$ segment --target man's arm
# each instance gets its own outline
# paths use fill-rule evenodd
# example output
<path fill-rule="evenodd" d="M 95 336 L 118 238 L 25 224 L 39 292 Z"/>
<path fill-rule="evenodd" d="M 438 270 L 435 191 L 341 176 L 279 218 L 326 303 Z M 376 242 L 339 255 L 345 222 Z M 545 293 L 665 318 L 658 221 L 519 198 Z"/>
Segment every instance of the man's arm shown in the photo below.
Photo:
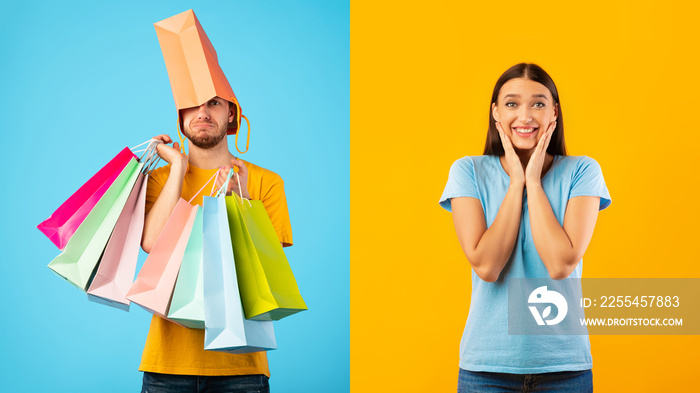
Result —
<path fill-rule="evenodd" d="M 141 245 L 145 252 L 150 253 L 152 247 L 166 223 L 181 196 L 183 181 L 187 168 L 188 160 L 186 155 L 181 153 L 179 149 L 179 145 L 176 141 L 171 147 L 164 144 L 173 142 L 168 135 L 160 135 L 154 138 L 165 142 L 157 146 L 157 153 L 164 160 L 170 164 L 170 172 L 168 178 L 155 202 L 146 215 Z"/>

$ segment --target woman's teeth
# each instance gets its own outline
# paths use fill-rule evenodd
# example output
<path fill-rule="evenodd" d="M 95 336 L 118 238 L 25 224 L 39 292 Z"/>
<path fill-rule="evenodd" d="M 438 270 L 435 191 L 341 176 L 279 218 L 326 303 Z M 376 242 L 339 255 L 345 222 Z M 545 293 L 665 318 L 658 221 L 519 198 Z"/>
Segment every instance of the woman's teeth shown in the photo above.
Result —
<path fill-rule="evenodd" d="M 520 133 L 525 134 L 534 132 L 537 128 L 514 128 L 514 130 Z"/>

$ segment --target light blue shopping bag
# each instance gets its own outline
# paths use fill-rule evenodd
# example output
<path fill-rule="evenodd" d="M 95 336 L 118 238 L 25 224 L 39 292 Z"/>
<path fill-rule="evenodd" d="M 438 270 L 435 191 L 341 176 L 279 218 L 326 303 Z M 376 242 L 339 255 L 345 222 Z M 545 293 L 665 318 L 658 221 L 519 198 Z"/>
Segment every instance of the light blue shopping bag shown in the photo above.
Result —
<path fill-rule="evenodd" d="M 272 321 L 257 321 L 245 319 L 238 285 L 225 201 L 225 193 L 217 197 L 204 197 L 203 206 L 203 260 L 205 331 L 204 349 L 209 350 L 222 351 L 232 353 L 243 353 L 265 351 L 276 349 L 276 343 Z M 226 183 L 222 189 L 226 189 Z"/>

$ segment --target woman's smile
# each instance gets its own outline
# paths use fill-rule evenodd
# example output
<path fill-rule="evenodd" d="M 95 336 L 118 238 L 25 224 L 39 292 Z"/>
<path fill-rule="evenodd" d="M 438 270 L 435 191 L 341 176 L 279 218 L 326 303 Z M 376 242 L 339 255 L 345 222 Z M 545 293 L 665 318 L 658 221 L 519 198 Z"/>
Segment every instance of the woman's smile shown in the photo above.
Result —
<path fill-rule="evenodd" d="M 531 127 L 510 127 L 513 132 L 513 133 L 521 137 L 526 138 L 535 137 L 537 134 L 538 129 L 539 131 L 539 127 L 535 127 L 529 126 Z"/>

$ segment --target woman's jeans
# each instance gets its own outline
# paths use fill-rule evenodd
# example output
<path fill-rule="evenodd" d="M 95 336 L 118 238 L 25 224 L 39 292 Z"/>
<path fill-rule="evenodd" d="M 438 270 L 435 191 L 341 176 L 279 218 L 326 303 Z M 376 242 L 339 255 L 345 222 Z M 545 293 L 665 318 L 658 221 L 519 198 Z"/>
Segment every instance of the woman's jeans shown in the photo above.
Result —
<path fill-rule="evenodd" d="M 593 392 L 592 370 L 558 372 L 534 374 L 517 374 L 482 372 L 475 372 L 459 369 L 458 393 L 519 392 L 586 393 Z"/>
<path fill-rule="evenodd" d="M 220 376 L 201 376 L 179 375 L 163 374 L 144 372 L 142 389 L 141 393 L 270 393 L 268 376 L 262 375 Z"/>

